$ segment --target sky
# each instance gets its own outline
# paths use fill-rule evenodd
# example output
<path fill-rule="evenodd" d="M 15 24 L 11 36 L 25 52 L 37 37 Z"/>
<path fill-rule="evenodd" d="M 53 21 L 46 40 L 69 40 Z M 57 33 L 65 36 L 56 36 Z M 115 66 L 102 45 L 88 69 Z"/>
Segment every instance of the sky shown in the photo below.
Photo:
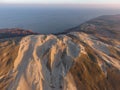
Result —
<path fill-rule="evenodd" d="M 25 4 L 120 4 L 120 0 L 0 0 L 0 3 L 13 3 L 22 4 L 20 3 Z"/>

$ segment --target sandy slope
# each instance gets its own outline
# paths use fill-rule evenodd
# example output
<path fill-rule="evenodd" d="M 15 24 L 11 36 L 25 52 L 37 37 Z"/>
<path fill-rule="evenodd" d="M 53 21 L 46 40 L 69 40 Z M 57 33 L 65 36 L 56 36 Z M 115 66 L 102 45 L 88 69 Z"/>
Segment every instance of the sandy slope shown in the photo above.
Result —
<path fill-rule="evenodd" d="M 113 68 L 116 70 L 120 70 L 120 57 L 119 55 L 115 57 L 110 56 L 111 51 L 110 53 L 109 47 L 113 47 L 112 46 L 97 40 L 97 38 L 91 35 L 88 35 L 84 33 L 74 32 L 63 35 L 57 35 L 59 36 L 51 35 L 32 35 L 25 37 L 20 41 L 19 46 L 18 54 L 13 63 L 14 63 L 12 70 L 11 68 L 11 73 L 9 73 L 9 76 L 13 76 L 14 79 L 11 80 L 11 83 L 6 83 L 10 85 L 8 85 L 7 90 L 79 90 L 79 86 L 84 87 L 79 84 L 80 83 L 75 81 L 79 81 L 79 78 L 76 79 L 75 77 L 80 77 L 79 74 L 74 74 L 77 72 L 81 72 L 81 70 L 80 71 L 76 71 L 77 69 L 72 69 L 74 66 L 76 62 L 81 62 L 85 59 L 81 59 L 84 55 L 86 61 L 88 60 L 88 66 L 81 67 L 78 69 L 81 69 L 84 71 L 84 67 L 93 66 L 92 68 L 98 68 L 99 71 L 94 70 L 89 72 L 91 72 L 100 73 L 98 77 L 98 82 L 101 78 L 105 79 L 106 75 L 108 74 L 108 70 Z M 114 50 L 120 52 L 119 48 L 115 46 L 116 47 L 112 48 Z M 90 75 L 86 73 L 86 75 L 82 78 L 86 78 Z M 120 76 L 120 72 L 116 72 L 118 73 L 116 74 Z M 97 85 L 96 81 L 93 81 L 93 83 Z M 107 83 L 112 83 L 110 82 L 104 81 Z M 93 88 L 95 86 L 89 86 Z M 90 83 L 89 78 L 88 80 Z M 87 50 L 91 49 L 90 50 L 90 51 Z M 91 63 L 89 63 L 90 60 Z M 95 53 L 90 53 L 93 52 Z M 81 82 L 82 84 L 82 79 Z"/>
<path fill-rule="evenodd" d="M 43 35 L 38 35 L 40 36 L 29 36 L 22 39 L 20 43 L 20 47 L 18 53 L 18 55 L 14 63 L 13 73 L 11 74 L 15 74 L 15 79 L 11 84 L 10 83 L 9 90 L 13 89 L 14 90 L 44 90 L 57 90 L 62 89 L 65 84 L 64 83 L 64 79 L 66 75 L 73 63 L 74 59 L 80 55 L 80 45 L 73 42 L 72 42 L 70 38 L 62 36 L 61 35 L 59 40 L 56 36 L 51 35 L 47 36 Z M 62 58 L 63 51 L 64 52 L 66 53 L 64 58 Z M 68 84 L 72 87 L 73 84 Z M 70 81 L 69 83 L 71 83 Z M 72 88 L 70 89 L 72 90 Z"/>

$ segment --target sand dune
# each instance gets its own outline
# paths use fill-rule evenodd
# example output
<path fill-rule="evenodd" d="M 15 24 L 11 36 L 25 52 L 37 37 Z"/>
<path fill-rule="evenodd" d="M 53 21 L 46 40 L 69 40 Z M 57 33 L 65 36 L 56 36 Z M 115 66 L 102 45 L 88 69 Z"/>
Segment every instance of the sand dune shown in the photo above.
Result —
<path fill-rule="evenodd" d="M 109 41 L 108 36 L 103 36 L 95 34 L 80 31 L 78 32 L 72 32 L 64 34 L 55 35 L 49 34 L 51 35 L 29 35 L 25 37 L 19 38 L 4 39 L 0 40 L 0 90 L 119 90 L 120 88 L 120 84 L 119 86 L 120 80 L 120 42 L 118 37 L 117 35 L 115 39 L 111 37 L 110 40 L 113 42 L 108 43 Z"/>

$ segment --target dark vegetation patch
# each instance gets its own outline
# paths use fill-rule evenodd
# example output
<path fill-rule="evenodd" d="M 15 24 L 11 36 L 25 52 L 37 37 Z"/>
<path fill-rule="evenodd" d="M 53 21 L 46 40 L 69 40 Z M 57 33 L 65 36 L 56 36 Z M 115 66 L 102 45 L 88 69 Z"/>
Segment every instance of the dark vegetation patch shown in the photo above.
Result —
<path fill-rule="evenodd" d="M 110 56 L 120 61 L 120 51 L 119 51 L 113 47 L 108 47 L 108 48 L 110 52 Z"/>
<path fill-rule="evenodd" d="M 18 41 L 20 40 L 16 39 L 11 40 L 9 39 L 7 40 L 6 38 L 4 41 L 0 42 L 0 76 L 5 76 L 1 78 L 0 81 L 0 90 L 6 90 L 6 89 L 11 81 L 13 80 L 13 76 L 12 75 L 8 75 L 8 73 L 10 73 L 14 65 L 14 61 L 16 58 L 18 54 L 19 46 Z"/>
<path fill-rule="evenodd" d="M 119 86 L 120 80 L 118 79 L 116 79 L 120 77 L 120 75 L 119 71 L 118 71 L 114 68 L 113 67 L 109 68 L 107 68 L 107 77 L 101 69 L 96 62 L 98 59 L 100 62 L 101 58 L 97 57 L 97 54 L 94 52 L 93 51 L 91 48 L 87 47 L 86 48 L 87 54 L 82 54 L 79 58 L 78 57 L 76 62 L 75 60 L 73 67 L 71 68 L 69 73 L 71 73 L 72 74 L 78 90 L 119 90 L 120 88 L 120 84 Z"/>

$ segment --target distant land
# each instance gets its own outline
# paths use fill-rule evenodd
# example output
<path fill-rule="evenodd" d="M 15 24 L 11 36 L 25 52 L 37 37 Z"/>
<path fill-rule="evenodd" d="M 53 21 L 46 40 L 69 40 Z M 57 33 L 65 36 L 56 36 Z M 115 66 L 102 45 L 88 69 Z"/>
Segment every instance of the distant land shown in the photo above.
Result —
<path fill-rule="evenodd" d="M 11 38 L 16 37 L 20 37 L 28 35 L 34 35 L 39 34 L 31 31 L 32 30 L 27 30 L 16 28 L 12 28 L 10 29 L 0 29 L 0 39 L 5 38 Z"/>

